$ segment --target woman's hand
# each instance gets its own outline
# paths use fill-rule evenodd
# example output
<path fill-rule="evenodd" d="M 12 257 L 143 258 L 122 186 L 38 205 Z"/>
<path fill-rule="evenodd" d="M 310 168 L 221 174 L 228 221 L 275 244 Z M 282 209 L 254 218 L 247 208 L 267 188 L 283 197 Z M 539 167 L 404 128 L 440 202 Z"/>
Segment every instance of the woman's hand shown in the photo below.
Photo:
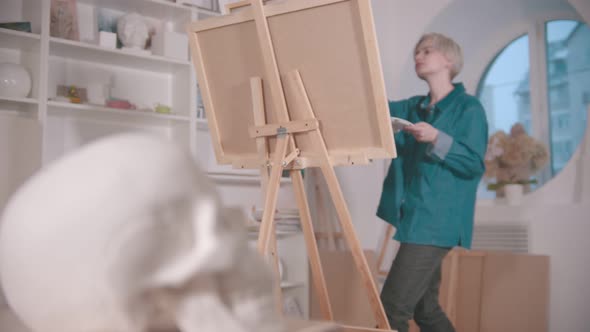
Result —
<path fill-rule="evenodd" d="M 425 122 L 420 122 L 411 126 L 407 126 L 403 128 L 404 131 L 413 135 L 417 142 L 431 143 L 435 143 L 438 136 L 438 130 L 429 124 Z"/>

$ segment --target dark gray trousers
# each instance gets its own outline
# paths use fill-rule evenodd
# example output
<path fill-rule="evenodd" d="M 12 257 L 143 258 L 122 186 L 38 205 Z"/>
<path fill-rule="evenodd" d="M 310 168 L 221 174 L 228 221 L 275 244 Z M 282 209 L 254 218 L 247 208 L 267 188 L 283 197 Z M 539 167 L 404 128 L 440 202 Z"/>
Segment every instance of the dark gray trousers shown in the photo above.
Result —
<path fill-rule="evenodd" d="M 381 300 L 392 329 L 402 332 L 407 332 L 409 327 L 408 321 L 413 318 L 420 327 L 420 332 L 455 332 L 454 328 L 439 304 L 439 290 L 441 279 L 441 266 L 443 258 L 451 249 L 432 246 L 402 243 L 389 272 L 381 293 Z"/>

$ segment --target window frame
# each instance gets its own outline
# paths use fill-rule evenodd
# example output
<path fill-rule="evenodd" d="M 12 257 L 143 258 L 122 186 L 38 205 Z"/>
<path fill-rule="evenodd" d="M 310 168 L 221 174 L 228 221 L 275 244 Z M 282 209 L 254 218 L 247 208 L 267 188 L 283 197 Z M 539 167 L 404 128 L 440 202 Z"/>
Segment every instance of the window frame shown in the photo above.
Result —
<path fill-rule="evenodd" d="M 551 126 L 548 81 L 547 51 L 546 28 L 548 23 L 553 21 L 566 20 L 581 22 L 585 24 L 589 24 L 577 15 L 569 13 L 554 14 L 542 16 L 530 21 L 524 25 L 520 25 L 510 34 L 510 38 L 505 42 L 499 44 L 500 46 L 486 64 L 481 72 L 477 75 L 476 96 L 480 97 L 483 87 L 485 78 L 497 59 L 507 47 L 520 38 L 528 35 L 529 65 L 530 110 L 531 120 L 532 136 L 542 141 L 553 154 L 551 140 Z M 542 187 L 554 177 L 551 160 L 546 167 L 536 175 Z M 566 164 L 567 165 L 574 159 L 573 156 L 581 146 L 579 143 L 576 149 Z M 586 131 L 590 124 L 586 123 Z"/>

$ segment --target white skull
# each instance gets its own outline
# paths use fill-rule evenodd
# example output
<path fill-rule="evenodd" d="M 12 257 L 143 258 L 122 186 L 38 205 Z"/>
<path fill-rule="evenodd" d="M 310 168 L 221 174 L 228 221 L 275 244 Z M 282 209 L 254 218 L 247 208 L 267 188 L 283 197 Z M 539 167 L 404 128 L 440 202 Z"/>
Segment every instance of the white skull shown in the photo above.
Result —
<path fill-rule="evenodd" d="M 190 156 L 164 140 L 143 134 L 126 134 L 98 140 L 52 164 L 31 178 L 12 198 L 5 209 L 0 230 L 0 279 L 8 303 L 25 324 L 36 332 L 138 332 L 179 328 L 183 332 L 235 331 L 276 332 L 284 330 L 275 308 L 271 275 L 262 259 L 248 246 L 242 214 L 230 209 L 223 209 L 214 186 L 198 168 Z"/>

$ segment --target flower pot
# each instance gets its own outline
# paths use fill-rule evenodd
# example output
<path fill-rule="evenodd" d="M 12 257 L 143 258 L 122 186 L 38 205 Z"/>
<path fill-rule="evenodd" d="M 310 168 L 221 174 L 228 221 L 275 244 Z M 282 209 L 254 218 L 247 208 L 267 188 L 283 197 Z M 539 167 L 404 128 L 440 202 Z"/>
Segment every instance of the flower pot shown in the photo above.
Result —
<path fill-rule="evenodd" d="M 522 199 L 524 194 L 524 186 L 520 184 L 508 184 L 504 186 L 504 192 L 507 204 L 512 205 L 519 205 L 522 203 Z"/>

